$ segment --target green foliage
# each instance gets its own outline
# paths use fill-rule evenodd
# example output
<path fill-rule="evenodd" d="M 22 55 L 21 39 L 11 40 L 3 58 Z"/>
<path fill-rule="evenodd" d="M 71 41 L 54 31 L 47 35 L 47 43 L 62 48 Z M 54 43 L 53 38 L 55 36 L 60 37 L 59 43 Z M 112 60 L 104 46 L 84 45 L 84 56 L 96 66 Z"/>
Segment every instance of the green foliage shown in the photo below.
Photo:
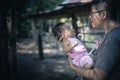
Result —
<path fill-rule="evenodd" d="M 88 17 L 84 16 L 82 17 L 78 17 L 78 21 L 79 20 L 82 22 L 80 23 L 84 23 L 82 24 L 86 23 L 86 18 Z"/>
<path fill-rule="evenodd" d="M 49 26 L 47 21 L 43 21 L 43 27 L 44 25 L 43 30 L 44 31 L 48 32 L 49 30 Z"/>
<path fill-rule="evenodd" d="M 29 0 L 29 3 L 28 0 L 18 0 L 17 4 L 17 8 L 18 16 L 17 15 L 18 19 L 17 17 L 18 21 L 17 28 L 17 33 L 18 37 L 24 38 L 29 37 L 29 36 L 31 33 L 31 29 L 32 29 L 30 24 L 32 23 L 26 19 L 29 14 L 36 13 L 41 11 L 52 10 L 53 9 L 60 4 L 63 0 Z M 37 24 L 37 26 L 38 24 L 37 29 L 41 27 L 41 25 L 40 27 L 41 23 L 43 23 L 41 24 L 45 27 L 41 28 L 45 31 L 48 31 L 49 29 L 49 27 L 47 21 L 43 20 L 45 21 L 42 21 L 42 22 Z"/>
<path fill-rule="evenodd" d="M 36 12 L 48 10 L 52 10 L 53 9 L 57 6 L 63 1 L 65 0 L 30 0 L 30 4 L 28 8 L 30 9 L 28 9 L 31 13 L 32 11 Z"/>
<path fill-rule="evenodd" d="M 17 37 L 21 38 L 25 38 L 29 37 L 31 33 L 31 28 L 32 30 L 30 23 L 30 21 L 26 19 L 24 22 L 24 19 L 22 23 L 21 21 L 22 24 L 19 24 L 19 27 L 17 27 Z"/>
<path fill-rule="evenodd" d="M 68 22 L 71 21 L 67 18 L 62 18 L 61 17 L 60 22 Z"/>

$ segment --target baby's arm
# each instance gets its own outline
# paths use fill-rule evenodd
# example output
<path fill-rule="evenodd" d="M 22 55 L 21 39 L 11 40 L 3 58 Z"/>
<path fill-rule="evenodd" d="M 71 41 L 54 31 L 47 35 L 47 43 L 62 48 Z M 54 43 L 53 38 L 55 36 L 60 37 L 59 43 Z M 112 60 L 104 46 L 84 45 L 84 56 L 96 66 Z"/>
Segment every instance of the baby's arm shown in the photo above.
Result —
<path fill-rule="evenodd" d="M 71 51 L 74 47 L 75 46 L 71 45 L 68 39 L 67 39 L 63 41 L 62 44 L 64 52 L 67 53 Z"/>

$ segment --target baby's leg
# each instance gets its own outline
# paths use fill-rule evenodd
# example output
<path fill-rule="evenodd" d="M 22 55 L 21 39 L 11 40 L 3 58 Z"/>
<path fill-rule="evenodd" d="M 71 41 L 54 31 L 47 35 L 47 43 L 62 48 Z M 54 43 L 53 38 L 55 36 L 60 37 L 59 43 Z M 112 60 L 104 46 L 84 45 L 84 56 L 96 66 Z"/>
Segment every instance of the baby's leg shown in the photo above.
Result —
<path fill-rule="evenodd" d="M 81 58 L 80 63 L 83 67 L 87 68 L 91 68 L 93 64 L 93 61 L 91 57 L 89 56 L 85 56 Z"/>
<path fill-rule="evenodd" d="M 89 68 L 89 69 L 93 67 L 93 65 L 92 64 L 88 64 L 88 63 L 84 65 L 84 68 Z"/>

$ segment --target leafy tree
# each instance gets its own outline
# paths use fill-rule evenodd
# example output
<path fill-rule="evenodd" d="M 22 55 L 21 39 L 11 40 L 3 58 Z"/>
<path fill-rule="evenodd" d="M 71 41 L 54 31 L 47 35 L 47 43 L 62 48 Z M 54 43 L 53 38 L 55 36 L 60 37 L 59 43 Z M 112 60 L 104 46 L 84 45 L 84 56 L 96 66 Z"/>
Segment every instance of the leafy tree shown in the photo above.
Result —
<path fill-rule="evenodd" d="M 16 3 L 17 7 L 16 6 L 17 10 L 16 8 L 17 12 L 17 20 L 18 18 L 17 23 L 17 33 L 18 37 L 23 38 L 29 37 L 31 30 L 32 29 L 30 25 L 31 25 L 31 23 L 29 19 L 28 18 L 29 15 L 34 13 L 38 13 L 39 11 L 52 10 L 53 9 L 60 4 L 63 0 L 16 0 L 17 4 Z M 48 29 L 48 25 L 45 25 L 48 23 L 45 21 L 43 21 L 43 26 L 45 26 L 45 30 L 47 30 Z"/>

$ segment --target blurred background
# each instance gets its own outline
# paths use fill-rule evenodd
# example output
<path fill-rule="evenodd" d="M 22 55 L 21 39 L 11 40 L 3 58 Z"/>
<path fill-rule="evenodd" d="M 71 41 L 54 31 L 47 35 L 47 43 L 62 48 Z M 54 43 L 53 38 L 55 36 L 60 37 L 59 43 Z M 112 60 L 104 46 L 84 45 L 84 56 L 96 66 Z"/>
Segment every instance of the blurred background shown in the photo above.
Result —
<path fill-rule="evenodd" d="M 76 73 L 70 69 L 68 62 L 67 57 L 63 51 L 61 44 L 57 42 L 51 31 L 54 26 L 59 22 L 67 22 L 71 23 L 76 32 L 76 36 L 83 41 L 89 52 L 92 48 L 93 48 L 96 42 L 99 38 L 103 36 L 103 30 L 93 29 L 90 23 L 89 16 L 90 8 L 91 4 L 91 0 L 1 0 L 0 5 L 0 80 L 31 80 L 71 80 L 75 77 Z"/>

